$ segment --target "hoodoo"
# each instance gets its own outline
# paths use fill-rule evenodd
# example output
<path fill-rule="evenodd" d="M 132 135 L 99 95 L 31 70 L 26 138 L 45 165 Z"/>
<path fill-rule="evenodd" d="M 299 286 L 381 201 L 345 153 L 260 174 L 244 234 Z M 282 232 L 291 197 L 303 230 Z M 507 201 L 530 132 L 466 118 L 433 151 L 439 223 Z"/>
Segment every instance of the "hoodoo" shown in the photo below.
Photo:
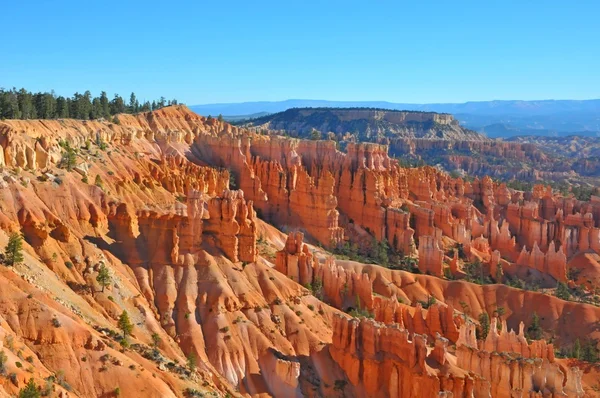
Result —
<path fill-rule="evenodd" d="M 184 106 L 174 105 L 151 112 L 117 116 L 118 123 L 105 120 L 0 120 L 2 155 L 0 245 L 8 247 L 20 241 L 22 259 L 11 264 L 7 248 L 0 271 L 0 326 L 0 396 L 17 394 L 30 380 L 62 396 L 109 396 L 117 386 L 123 396 L 180 397 L 201 394 L 252 396 L 461 397 L 535 395 L 584 397 L 592 388 L 585 361 L 593 359 L 600 318 L 593 281 L 600 277 L 597 265 L 600 209 L 596 200 L 582 201 L 541 186 L 524 193 L 487 178 L 465 181 L 432 167 L 405 167 L 388 155 L 388 145 L 369 142 L 349 143 L 342 152 L 334 141 L 288 138 L 271 131 L 265 134 L 194 114 Z M 588 357 L 562 358 L 575 346 L 585 347 Z"/>

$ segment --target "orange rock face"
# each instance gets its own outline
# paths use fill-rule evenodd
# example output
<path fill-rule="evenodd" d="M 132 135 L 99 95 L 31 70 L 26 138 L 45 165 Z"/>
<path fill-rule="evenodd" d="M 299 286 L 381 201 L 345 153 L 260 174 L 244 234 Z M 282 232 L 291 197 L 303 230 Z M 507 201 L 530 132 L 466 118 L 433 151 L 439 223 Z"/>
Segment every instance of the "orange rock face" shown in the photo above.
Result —
<path fill-rule="evenodd" d="M 5 247 L 10 231 L 23 234 L 25 261 L 12 267 L 0 266 L 0 351 L 5 351 L 7 377 L 0 376 L 0 396 L 15 396 L 30 377 L 42 387 L 49 376 L 55 376 L 54 395 L 90 397 L 115 395 L 117 386 L 122 396 L 183 397 L 196 392 L 258 397 L 275 396 L 438 397 L 584 396 L 592 391 L 586 375 L 566 361 L 554 358 L 554 348 L 570 347 L 576 339 L 599 338 L 600 309 L 589 304 L 564 301 L 540 291 L 525 291 L 496 283 L 483 286 L 471 283 L 469 264 L 481 263 L 479 271 L 492 282 L 519 276 L 538 278 L 547 290 L 570 277 L 590 295 L 600 277 L 600 201 L 581 202 L 537 186 L 532 192 L 517 192 L 484 177 L 467 183 L 430 167 L 404 168 L 388 156 L 385 145 L 352 143 L 341 153 L 333 141 L 308 141 L 258 134 L 172 106 L 151 113 L 118 116 L 119 122 L 66 120 L 0 121 L 0 247 Z M 384 239 L 390 247 L 388 268 L 335 257 L 324 248 L 357 247 L 367 259 Z M 499 306 L 506 310 L 501 322 L 493 318 L 486 340 L 477 341 L 475 330 L 480 313 L 500 314 Z M 543 340 L 527 341 L 524 332 L 537 312 L 545 338 L 554 329 L 553 345 Z M 76 167 L 71 171 L 60 167 L 66 141 L 77 150 Z M 134 326 L 131 336 L 123 338 L 116 322 L 126 309 Z M 418 275 L 405 271 L 407 259 L 417 262 Z M 511 148 L 488 143 L 488 150 L 512 152 Z M 108 269 L 109 281 L 101 284 L 103 269 Z"/>

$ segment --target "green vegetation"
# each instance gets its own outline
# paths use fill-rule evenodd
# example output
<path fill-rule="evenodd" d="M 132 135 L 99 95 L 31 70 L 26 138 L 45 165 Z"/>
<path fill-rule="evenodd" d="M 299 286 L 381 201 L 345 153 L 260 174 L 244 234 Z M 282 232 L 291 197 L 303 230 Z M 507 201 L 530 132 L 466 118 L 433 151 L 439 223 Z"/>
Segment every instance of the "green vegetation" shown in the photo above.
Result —
<path fill-rule="evenodd" d="M 133 331 L 134 325 L 132 324 L 127 311 L 123 309 L 123 311 L 119 318 L 117 325 L 120 330 L 121 330 L 123 334 L 123 338 L 126 339 L 131 333 Z"/>
<path fill-rule="evenodd" d="M 541 181 L 529 182 L 518 180 L 511 180 L 506 183 L 507 187 L 521 191 L 531 191 L 535 185 L 542 185 L 551 186 L 554 190 L 559 192 L 564 196 L 568 196 L 572 193 L 576 199 L 583 201 L 589 201 L 592 195 L 597 194 L 597 188 L 592 186 L 577 185 L 569 184 L 565 182 L 547 181 Z"/>
<path fill-rule="evenodd" d="M 386 239 L 380 241 L 373 237 L 372 236 L 371 244 L 367 247 L 360 247 L 355 243 L 345 242 L 344 244 L 334 246 L 333 252 L 338 258 L 351 260 L 364 263 L 371 263 L 380 265 L 386 267 L 394 266 L 394 268 L 402 266 L 401 260 L 404 256 L 391 248 Z"/>
<path fill-rule="evenodd" d="M 321 279 L 317 277 L 313 282 L 312 284 L 308 282 L 305 286 L 311 293 L 313 295 L 321 300 L 323 300 L 323 294 L 322 287 L 323 289 L 323 284 Z"/>
<path fill-rule="evenodd" d="M 197 362 L 196 356 L 195 353 L 191 352 L 187 357 L 187 366 L 190 371 L 193 372 L 196 370 Z"/>
<path fill-rule="evenodd" d="M 7 356 L 4 351 L 5 350 L 1 350 L 0 353 L 0 375 L 5 375 L 6 373 L 6 368 Z"/>
<path fill-rule="evenodd" d="M 92 97 L 91 91 L 85 91 L 84 94 L 76 93 L 71 97 L 56 96 L 55 92 L 29 92 L 23 88 L 19 90 L 15 88 L 8 90 L 0 88 L 0 119 L 48 119 L 71 118 L 87 120 L 103 118 L 108 118 L 116 114 L 123 113 L 136 114 L 134 113 L 156 110 L 166 106 L 178 104 L 177 100 L 167 100 L 163 97 L 153 102 L 147 101 L 141 105 L 133 92 L 130 97 L 129 103 L 125 103 L 124 99 L 116 93 L 113 99 L 109 100 L 106 92 L 102 91 L 99 97 Z"/>
<path fill-rule="evenodd" d="M 433 296 L 432 295 L 428 295 L 428 297 L 426 301 L 419 301 L 420 304 L 421 302 L 422 308 L 427 309 L 429 308 L 433 305 L 437 303 L 437 299 Z"/>
<path fill-rule="evenodd" d="M 28 382 L 25 387 L 24 387 L 19 391 L 18 398 L 40 398 L 41 396 L 41 391 L 40 386 L 39 388 L 32 377 Z"/>
<path fill-rule="evenodd" d="M 487 277 L 484 266 L 478 259 L 472 262 L 468 262 L 464 264 L 464 270 L 466 274 L 466 280 L 470 282 L 482 285 L 494 283 L 493 282 L 488 275 Z"/>
<path fill-rule="evenodd" d="M 526 337 L 532 340 L 538 340 L 542 338 L 543 331 L 540 325 L 540 319 L 536 312 L 532 313 L 532 318 L 531 323 L 528 327 L 526 331 Z"/>
<path fill-rule="evenodd" d="M 501 306 L 499 307 L 497 307 L 495 311 L 496 315 L 501 319 L 504 314 L 505 314 L 505 308 Z"/>
<path fill-rule="evenodd" d="M 598 363 L 600 360 L 600 351 L 597 347 L 598 341 L 590 338 L 586 338 L 582 340 L 578 339 L 570 346 L 562 347 L 555 352 L 556 357 L 561 358 L 573 358 L 592 363 Z"/>
<path fill-rule="evenodd" d="M 5 248 L 5 254 L 4 263 L 8 266 L 13 266 L 18 264 L 24 261 L 24 258 L 22 248 L 23 240 L 22 235 L 16 232 L 12 232 L 9 237 L 9 240 Z"/>
<path fill-rule="evenodd" d="M 237 189 L 237 185 L 235 177 L 232 171 L 230 169 L 229 172 L 229 189 L 232 190 L 233 190 Z"/>
<path fill-rule="evenodd" d="M 369 311 L 368 309 L 364 308 L 361 307 L 360 300 L 359 296 L 357 294 L 356 299 L 356 308 L 349 308 L 347 312 L 353 317 L 358 318 L 363 317 L 370 318 L 374 318 L 374 314 Z"/>
<path fill-rule="evenodd" d="M 152 343 L 152 347 L 154 348 L 158 348 L 159 345 L 162 340 L 160 336 L 156 333 L 154 333 L 151 335 Z"/>
<path fill-rule="evenodd" d="M 507 275 L 507 276 L 500 281 L 508 286 L 528 291 L 539 291 L 539 284 L 537 280 L 529 281 L 525 281 L 517 277 L 511 277 Z"/>
<path fill-rule="evenodd" d="M 111 284 L 112 279 L 109 272 L 108 268 L 103 264 L 101 264 L 99 270 L 96 280 L 102 287 L 102 292 L 104 292 L 105 288 Z"/>
<path fill-rule="evenodd" d="M 64 142 L 61 146 L 63 149 L 62 157 L 60 163 L 60 167 L 66 168 L 70 173 L 76 165 L 77 157 L 77 151 L 71 146 L 69 142 Z"/>
<path fill-rule="evenodd" d="M 103 188 L 103 182 L 101 177 L 98 173 L 95 178 L 95 180 L 94 184 L 97 186 L 101 188 Z"/>
<path fill-rule="evenodd" d="M 555 296 L 563 300 L 567 300 L 567 301 L 571 299 L 571 294 L 569 289 L 567 285 L 563 282 L 559 281 L 555 292 Z"/>
<path fill-rule="evenodd" d="M 345 380 L 339 379 L 334 381 L 334 391 L 343 391 L 345 388 L 348 382 Z"/>
<path fill-rule="evenodd" d="M 479 322 L 480 324 L 478 328 L 476 329 L 477 339 L 481 340 L 485 340 L 487 337 L 489 333 L 490 329 L 490 318 L 488 314 L 484 312 L 479 315 Z"/>

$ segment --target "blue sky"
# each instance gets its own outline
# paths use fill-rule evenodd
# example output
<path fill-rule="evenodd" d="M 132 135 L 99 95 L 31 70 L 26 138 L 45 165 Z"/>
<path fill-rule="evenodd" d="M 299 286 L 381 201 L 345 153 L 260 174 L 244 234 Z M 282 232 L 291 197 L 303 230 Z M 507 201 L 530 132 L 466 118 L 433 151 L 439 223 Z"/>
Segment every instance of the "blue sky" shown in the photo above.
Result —
<path fill-rule="evenodd" d="M 459 0 L 379 1 L 172 1 L 3 1 L 0 17 L 4 38 L 0 43 L 0 87 L 24 87 L 31 90 L 53 90 L 65 95 L 88 89 L 95 94 L 104 89 L 111 95 L 116 92 L 126 96 L 133 90 L 142 99 L 151 99 L 163 95 L 190 104 L 288 99 L 379 100 L 420 103 L 502 99 L 584 99 L 600 97 L 600 1 L 463 1 Z"/>

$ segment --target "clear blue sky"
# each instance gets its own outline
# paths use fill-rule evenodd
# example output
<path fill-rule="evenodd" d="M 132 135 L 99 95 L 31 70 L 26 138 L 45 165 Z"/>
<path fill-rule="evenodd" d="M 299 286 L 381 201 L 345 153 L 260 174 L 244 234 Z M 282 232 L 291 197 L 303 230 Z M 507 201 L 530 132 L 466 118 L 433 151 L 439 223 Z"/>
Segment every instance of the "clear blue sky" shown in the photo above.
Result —
<path fill-rule="evenodd" d="M 504 0 L 500 1 L 423 0 L 415 1 L 308 1 L 304 0 L 254 1 L 29 1 L 4 1 L 0 8 L 0 25 L 4 34 L 0 46 L 0 87 L 24 87 L 31 90 L 53 90 L 64 95 L 88 89 L 97 95 L 101 89 L 126 96 L 134 90 L 140 99 L 151 99 L 163 95 L 190 104 L 288 99 L 377 100 L 418 103 L 502 99 L 583 99 L 600 97 L 600 0 L 557 1 Z"/>

